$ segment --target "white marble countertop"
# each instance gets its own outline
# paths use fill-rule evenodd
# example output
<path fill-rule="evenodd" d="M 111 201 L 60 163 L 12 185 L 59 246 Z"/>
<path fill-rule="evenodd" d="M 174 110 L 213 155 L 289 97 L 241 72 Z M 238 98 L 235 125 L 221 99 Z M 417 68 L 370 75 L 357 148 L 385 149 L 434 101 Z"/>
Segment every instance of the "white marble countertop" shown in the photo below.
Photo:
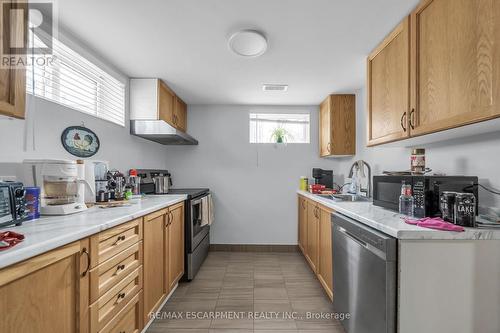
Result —
<path fill-rule="evenodd" d="M 468 228 L 463 232 L 456 232 L 435 230 L 407 224 L 401 219 L 402 215 L 390 210 L 379 207 L 374 205 L 370 202 L 363 201 L 355 202 L 349 202 L 335 201 L 315 195 L 305 191 L 298 190 L 297 193 L 334 210 L 382 232 L 402 240 L 500 240 L 500 230 L 496 230 Z"/>
<path fill-rule="evenodd" d="M 11 226 L 0 229 L 0 231 L 14 231 L 22 234 L 26 237 L 22 242 L 9 249 L 0 252 L 0 268 L 14 264 L 59 247 L 89 236 L 166 207 L 186 200 L 187 195 L 154 195 L 138 200 L 130 206 L 110 208 L 105 208 L 93 207 L 83 212 L 71 215 L 61 216 L 42 217 L 39 219 L 25 222 L 20 226 Z"/>

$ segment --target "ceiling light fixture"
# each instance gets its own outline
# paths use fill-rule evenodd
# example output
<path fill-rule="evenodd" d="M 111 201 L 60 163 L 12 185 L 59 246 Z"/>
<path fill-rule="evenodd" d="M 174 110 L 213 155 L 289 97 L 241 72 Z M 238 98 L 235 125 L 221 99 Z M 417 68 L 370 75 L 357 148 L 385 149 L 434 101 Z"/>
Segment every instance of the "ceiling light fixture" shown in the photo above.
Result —
<path fill-rule="evenodd" d="M 245 57 L 256 57 L 260 56 L 266 52 L 268 44 L 266 38 L 261 32 L 254 30 L 242 30 L 235 33 L 229 38 L 228 43 L 230 49 L 236 54 Z"/>

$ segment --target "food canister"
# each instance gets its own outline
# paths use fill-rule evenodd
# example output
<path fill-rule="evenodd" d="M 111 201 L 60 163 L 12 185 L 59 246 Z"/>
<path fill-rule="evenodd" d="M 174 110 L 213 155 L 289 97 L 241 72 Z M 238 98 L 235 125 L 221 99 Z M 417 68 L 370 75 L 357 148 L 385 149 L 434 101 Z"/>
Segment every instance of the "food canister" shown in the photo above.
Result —
<path fill-rule="evenodd" d="M 425 154 L 425 149 L 421 148 L 416 148 L 412 150 L 411 161 L 411 174 L 414 175 L 421 175 L 425 174 L 426 163 Z"/>
<path fill-rule="evenodd" d="M 26 204 L 27 212 L 27 219 L 30 220 L 36 219 L 40 217 L 40 188 L 38 187 L 25 187 L 26 194 L 25 195 Z"/>
<path fill-rule="evenodd" d="M 441 194 L 440 201 L 440 209 L 442 216 L 443 220 L 453 223 L 455 222 L 454 218 L 455 214 L 454 212 L 455 206 L 456 192 L 452 192 L 446 191 Z"/>
<path fill-rule="evenodd" d="M 473 193 L 457 193 L 456 196 L 454 208 L 455 220 L 455 224 L 465 227 L 475 227 L 476 209 L 476 199 Z"/>
<path fill-rule="evenodd" d="M 300 190 L 305 191 L 309 190 L 308 189 L 308 178 L 304 176 L 303 175 L 300 179 Z"/>

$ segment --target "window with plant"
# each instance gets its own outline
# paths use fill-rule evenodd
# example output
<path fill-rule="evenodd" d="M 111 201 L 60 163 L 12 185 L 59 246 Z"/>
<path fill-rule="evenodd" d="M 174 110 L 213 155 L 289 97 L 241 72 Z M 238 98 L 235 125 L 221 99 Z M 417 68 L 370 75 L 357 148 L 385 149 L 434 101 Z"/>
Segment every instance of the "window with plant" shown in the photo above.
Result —
<path fill-rule="evenodd" d="M 310 117 L 309 113 L 301 113 L 293 114 L 285 113 L 281 114 L 271 113 L 250 113 L 250 143 L 273 143 L 277 144 L 300 143 L 310 143 Z"/>

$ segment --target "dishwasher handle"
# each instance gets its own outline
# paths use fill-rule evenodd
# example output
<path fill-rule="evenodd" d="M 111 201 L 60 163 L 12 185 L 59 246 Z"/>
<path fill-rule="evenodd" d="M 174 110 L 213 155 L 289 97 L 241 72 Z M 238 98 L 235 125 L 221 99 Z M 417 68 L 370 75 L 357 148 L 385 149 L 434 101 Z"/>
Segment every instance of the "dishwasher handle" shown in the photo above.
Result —
<path fill-rule="evenodd" d="M 345 228 L 338 226 L 337 228 L 340 233 L 344 234 L 344 235 L 360 245 L 366 248 L 367 248 L 367 243 L 363 241 L 357 237 L 346 230 Z"/>
<path fill-rule="evenodd" d="M 344 228 L 340 226 L 336 226 L 336 230 L 342 234 L 344 236 L 348 238 L 367 250 L 384 260 L 388 260 L 385 252 L 377 248 L 370 244 L 365 242 L 348 231 Z"/>

